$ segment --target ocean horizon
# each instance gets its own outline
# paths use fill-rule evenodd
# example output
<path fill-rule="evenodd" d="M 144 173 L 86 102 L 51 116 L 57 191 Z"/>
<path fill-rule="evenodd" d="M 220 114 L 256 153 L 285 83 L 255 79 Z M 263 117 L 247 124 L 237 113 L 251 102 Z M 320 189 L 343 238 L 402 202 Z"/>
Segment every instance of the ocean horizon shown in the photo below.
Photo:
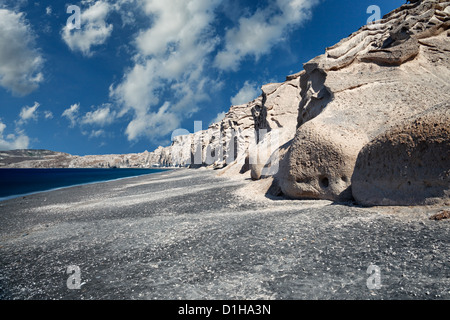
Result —
<path fill-rule="evenodd" d="M 52 169 L 44 168 L 0 168 L 0 201 L 3 201 L 23 196 L 70 187 L 81 185 L 104 182 L 122 179 L 163 172 L 170 169 L 148 168 L 143 169 L 137 168 L 57 168 Z"/>

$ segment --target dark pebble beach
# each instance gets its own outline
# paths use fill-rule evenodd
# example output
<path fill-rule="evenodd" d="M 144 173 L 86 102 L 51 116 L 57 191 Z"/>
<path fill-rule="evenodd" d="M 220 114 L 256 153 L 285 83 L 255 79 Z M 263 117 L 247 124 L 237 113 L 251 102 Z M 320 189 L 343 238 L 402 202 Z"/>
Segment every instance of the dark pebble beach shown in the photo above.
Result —
<path fill-rule="evenodd" d="M 247 181 L 218 177 L 215 171 L 183 169 L 109 182 L 85 185 L 46 192 L 0 202 L 0 300 L 21 299 L 106 299 L 157 299 L 161 300 L 240 299 L 288 300 L 311 299 L 450 299 L 450 219 L 437 221 L 429 218 L 440 210 L 431 207 L 403 208 L 362 208 L 349 203 L 341 204 L 324 201 L 259 200 L 240 196 Z M 73 276 L 70 266 L 79 267 L 74 281 Z"/>

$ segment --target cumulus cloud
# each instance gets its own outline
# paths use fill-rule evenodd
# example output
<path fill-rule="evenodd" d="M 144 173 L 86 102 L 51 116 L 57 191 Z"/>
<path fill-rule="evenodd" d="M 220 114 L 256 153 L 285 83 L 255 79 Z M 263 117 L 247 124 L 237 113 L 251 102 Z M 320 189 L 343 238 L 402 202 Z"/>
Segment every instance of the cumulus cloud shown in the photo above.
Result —
<path fill-rule="evenodd" d="M 254 13 L 247 10 L 235 10 L 243 16 L 230 20 L 234 24 L 227 32 L 223 42 L 219 37 L 220 33 L 215 24 L 219 11 L 224 9 L 222 0 L 147 0 L 126 2 L 118 0 L 110 6 L 119 13 L 124 3 L 135 5 L 135 9 L 139 8 L 151 24 L 138 32 L 131 43 L 135 51 L 131 60 L 133 64 L 125 73 L 121 80 L 110 86 L 110 100 L 118 108 L 112 118 L 119 118 L 125 115 L 132 116 L 125 132 L 130 141 L 145 137 L 153 139 L 173 131 L 182 120 L 190 117 L 201 108 L 204 103 L 212 100 L 213 93 L 219 89 L 222 82 L 220 77 L 211 76 L 218 70 L 237 70 L 245 57 L 252 56 L 257 59 L 262 55 L 268 53 L 294 29 L 310 16 L 310 8 L 320 0 L 276 0 L 259 7 Z M 254 83 L 246 82 L 243 87 L 231 100 L 232 104 L 242 104 L 250 101 L 258 96 L 259 90 Z M 110 110 L 104 109 L 84 119 L 85 123 L 95 122 L 94 117 L 99 119 L 97 124 L 101 124 Z"/>
<path fill-rule="evenodd" d="M 151 27 L 140 32 L 135 39 L 135 45 L 138 52 L 134 58 L 135 64 L 124 76 L 121 83 L 111 87 L 110 96 L 123 107 L 120 114 L 131 112 L 135 118 L 130 122 L 126 131 L 129 141 L 141 136 L 154 137 L 169 133 L 176 128 L 182 117 L 188 117 L 197 110 L 197 104 L 208 99 L 205 89 L 205 83 L 214 86 L 214 80 L 208 78 L 204 71 L 209 55 L 217 46 L 217 39 L 209 34 L 214 17 L 214 10 L 220 2 L 219 0 L 167 0 L 163 1 L 153 0 L 145 0 L 143 6 L 145 14 L 153 21 Z M 160 97 L 165 94 L 172 97 L 170 104 L 162 102 Z"/>
<path fill-rule="evenodd" d="M 37 120 L 38 115 L 37 114 L 37 109 L 39 108 L 40 104 L 37 102 L 35 102 L 33 106 L 30 107 L 28 106 L 23 107 L 19 115 L 20 118 L 18 123 L 21 124 L 25 123 L 29 120 Z"/>
<path fill-rule="evenodd" d="M 43 80 L 42 70 L 44 61 L 39 51 L 35 47 L 35 39 L 31 27 L 25 19 L 23 13 L 18 13 L 5 9 L 0 9 L 0 86 L 12 91 L 13 94 L 20 95 L 25 95 L 35 90 Z"/>
<path fill-rule="evenodd" d="M 63 26 L 62 35 L 63 39 L 72 51 L 78 51 L 86 56 L 90 56 L 93 54 L 92 47 L 99 45 L 104 44 L 111 34 L 113 29 L 113 24 L 107 24 L 105 20 L 113 8 L 114 7 L 107 2 L 103 1 L 98 1 L 93 4 L 91 0 L 82 2 L 92 4 L 86 9 L 81 11 L 81 29 L 75 29 L 70 25 Z"/>
<path fill-rule="evenodd" d="M 78 103 L 79 104 L 74 104 L 72 105 L 62 113 L 62 117 L 63 117 L 67 118 L 70 122 L 71 123 L 70 127 L 73 128 L 77 123 L 77 122 L 79 115 L 80 104 Z"/>
<path fill-rule="evenodd" d="M 232 97 L 230 101 L 231 101 L 232 105 L 239 105 L 247 103 L 255 99 L 260 93 L 260 91 L 256 84 L 246 81 L 243 86 L 237 94 L 233 97 Z"/>
<path fill-rule="evenodd" d="M 236 7 L 230 20 L 233 25 L 227 30 L 223 41 L 218 36 L 223 33 L 217 29 L 216 21 L 225 1 L 217 0 L 81 0 L 81 30 L 74 29 L 69 26 L 62 27 L 61 36 L 70 49 L 89 57 L 95 52 L 96 47 L 105 43 L 112 36 L 113 26 L 107 22 L 111 13 L 120 14 L 124 26 L 134 24 L 136 18 L 146 17 L 149 24 L 139 29 L 127 45 L 132 48 L 131 67 L 125 71 L 122 78 L 110 86 L 110 104 L 104 104 L 84 114 L 80 110 L 80 104 L 75 104 L 63 112 L 62 116 L 68 119 L 71 127 L 78 126 L 93 137 L 101 135 L 101 128 L 85 128 L 89 126 L 106 126 L 123 117 L 129 120 L 125 133 L 130 141 L 145 137 L 153 139 L 161 137 L 175 129 L 182 121 L 201 109 L 205 102 L 212 101 L 215 90 L 219 90 L 221 79 L 221 70 L 238 70 L 242 60 L 247 57 L 257 58 L 268 53 L 294 29 L 309 17 L 311 7 L 320 0 L 284 0 L 264 1 L 255 12 L 241 8 L 237 0 L 231 6 Z M 43 80 L 41 71 L 43 62 L 38 50 L 34 49 L 34 39 L 30 28 L 22 14 L 0 9 L 0 85 L 18 94 L 24 94 L 36 89 Z M 246 82 L 243 87 L 231 100 L 232 105 L 249 102 L 259 94 L 259 90 L 254 83 Z M 54 116 L 48 111 L 41 111 L 47 120 Z M 52 7 L 47 5 L 45 14 L 54 15 Z M 37 109 L 27 111 L 37 115 Z"/>
<path fill-rule="evenodd" d="M 243 58 L 250 55 L 257 59 L 262 55 L 268 53 L 274 46 L 285 38 L 285 34 L 289 29 L 299 25 L 311 16 L 310 10 L 319 0 L 277 0 L 270 3 L 269 6 L 258 10 L 252 15 L 239 18 L 238 26 L 227 31 L 225 41 L 225 46 L 223 50 L 218 53 L 215 59 L 215 65 L 222 70 L 237 70 Z"/>
<path fill-rule="evenodd" d="M 166 102 L 159 108 L 158 112 L 143 113 L 142 115 L 135 117 L 135 119 L 130 122 L 126 130 L 127 135 L 129 140 L 135 140 L 140 137 L 148 137 L 154 139 L 154 137 L 158 137 L 166 135 L 170 133 L 180 125 L 180 120 L 179 116 L 174 113 L 169 111 L 170 103 Z"/>
<path fill-rule="evenodd" d="M 110 124 L 115 121 L 116 116 L 116 112 L 112 110 L 110 106 L 109 105 L 105 105 L 101 107 L 94 111 L 87 112 L 82 119 L 81 122 L 83 124 L 97 125 L 104 126 L 108 124 Z"/>
<path fill-rule="evenodd" d="M 38 110 L 40 106 L 39 102 L 35 102 L 33 106 L 24 106 L 21 110 L 19 115 L 19 119 L 15 122 L 18 127 L 19 127 L 26 124 L 29 120 L 37 121 L 40 116 L 42 115 Z M 52 112 L 48 110 L 44 110 L 43 112 L 43 117 L 48 120 L 53 118 L 53 114 Z"/>
<path fill-rule="evenodd" d="M 126 131 L 129 141 L 146 136 L 152 138 L 174 129 L 181 120 L 189 117 L 200 109 L 199 105 L 209 100 L 214 88 L 218 88 L 221 81 L 211 76 L 213 68 L 224 70 L 237 70 L 243 58 L 249 56 L 258 57 L 269 52 L 275 45 L 284 39 L 287 33 L 299 25 L 309 17 L 311 7 L 319 0 L 277 0 L 259 8 L 251 15 L 245 9 L 242 17 L 233 21 L 237 24 L 227 31 L 222 50 L 215 54 L 221 42 L 214 26 L 221 0 L 145 0 L 141 2 L 144 13 L 152 23 L 150 27 L 139 32 L 133 42 L 137 53 L 133 58 L 134 65 L 127 71 L 120 82 L 110 86 L 110 98 L 121 107 L 118 117 L 128 113 L 133 114 L 133 119 L 129 124 Z M 233 105 L 250 101 L 258 95 L 255 85 L 247 82 L 232 100 Z M 165 126 L 158 126 L 155 119 L 159 119 Z M 159 131 L 154 128 L 163 128 Z"/>
<path fill-rule="evenodd" d="M 0 119 L 0 150 L 6 150 L 23 149 L 27 149 L 29 145 L 29 138 L 25 135 L 23 131 L 21 131 L 17 130 L 16 134 L 8 134 L 5 138 L 3 135 L 6 128 L 6 126 Z"/>
<path fill-rule="evenodd" d="M 25 124 L 29 121 L 32 120 L 36 121 L 38 118 L 38 113 L 37 109 L 41 106 L 38 102 L 35 102 L 33 106 L 24 106 L 21 110 L 19 114 L 18 120 L 14 121 L 15 125 L 15 129 L 14 133 L 9 133 L 4 137 L 6 126 L 0 119 L 0 150 L 27 149 L 30 143 L 30 139 L 25 133 L 22 127 Z"/>
<path fill-rule="evenodd" d="M 117 112 L 113 110 L 110 104 L 104 104 L 92 111 L 87 112 L 83 115 L 80 111 L 80 104 L 78 103 L 72 105 L 63 112 L 61 116 L 64 117 L 70 121 L 70 128 L 73 128 L 77 126 L 80 128 L 82 134 L 90 138 L 96 138 L 105 137 L 106 133 L 104 129 L 98 128 L 99 126 L 102 127 L 113 123 L 117 118 Z"/>

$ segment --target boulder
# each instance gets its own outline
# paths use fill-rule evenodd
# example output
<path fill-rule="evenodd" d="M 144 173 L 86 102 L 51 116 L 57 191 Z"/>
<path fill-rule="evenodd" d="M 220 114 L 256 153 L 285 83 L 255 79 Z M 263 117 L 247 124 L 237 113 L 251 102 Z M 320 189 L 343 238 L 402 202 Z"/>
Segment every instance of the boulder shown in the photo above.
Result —
<path fill-rule="evenodd" d="M 395 126 L 379 135 L 365 146 L 359 153 L 352 178 L 352 189 L 353 195 L 357 202 L 365 206 L 382 205 L 419 205 L 439 203 L 450 199 L 450 103 L 439 105 Z"/>
<path fill-rule="evenodd" d="M 290 198 L 297 199 L 321 199 L 345 201 L 351 199 L 352 196 L 350 187 L 353 168 L 357 153 L 364 141 L 351 145 L 345 136 L 338 134 L 330 134 L 329 127 L 312 121 L 303 125 L 298 131 L 286 155 L 281 163 L 279 174 L 277 175 L 278 183 L 284 195 Z"/>

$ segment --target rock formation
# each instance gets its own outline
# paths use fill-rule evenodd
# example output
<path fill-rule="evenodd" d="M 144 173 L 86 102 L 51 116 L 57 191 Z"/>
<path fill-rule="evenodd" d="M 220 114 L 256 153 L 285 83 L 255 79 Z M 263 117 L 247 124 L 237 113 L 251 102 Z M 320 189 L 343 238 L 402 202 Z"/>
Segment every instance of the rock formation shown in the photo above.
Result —
<path fill-rule="evenodd" d="M 164 148 L 160 147 L 150 154 L 151 163 L 158 163 L 163 166 L 189 166 L 193 168 L 204 166 L 212 167 L 217 169 L 236 170 L 236 174 L 251 170 L 255 178 L 259 179 L 265 171 L 264 167 L 274 151 L 293 138 L 297 124 L 296 119 L 298 112 L 298 105 L 300 101 L 299 89 L 299 75 L 293 75 L 286 82 L 270 84 L 263 86 L 261 96 L 247 104 L 232 106 L 222 121 L 212 124 L 208 129 L 191 134 L 175 137 L 171 146 Z"/>
<path fill-rule="evenodd" d="M 314 59 L 304 65 L 306 73 L 300 77 L 301 99 L 298 121 L 298 129 L 289 151 L 283 160 L 277 177 L 283 194 L 293 198 L 308 198 L 338 200 L 350 200 L 352 196 L 351 187 L 351 178 L 359 151 L 371 140 L 381 133 L 396 125 L 400 121 L 422 112 L 440 103 L 449 101 L 450 57 L 450 43 L 448 34 L 450 2 L 430 0 L 403 6 L 387 15 L 378 24 L 366 26 L 327 50 L 325 54 Z"/>
<path fill-rule="evenodd" d="M 412 118 L 398 124 L 394 127 L 382 133 L 366 145 L 359 153 L 352 179 L 353 194 L 358 203 L 365 205 L 418 205 L 438 203 L 450 197 L 450 103 L 436 106 Z"/>

